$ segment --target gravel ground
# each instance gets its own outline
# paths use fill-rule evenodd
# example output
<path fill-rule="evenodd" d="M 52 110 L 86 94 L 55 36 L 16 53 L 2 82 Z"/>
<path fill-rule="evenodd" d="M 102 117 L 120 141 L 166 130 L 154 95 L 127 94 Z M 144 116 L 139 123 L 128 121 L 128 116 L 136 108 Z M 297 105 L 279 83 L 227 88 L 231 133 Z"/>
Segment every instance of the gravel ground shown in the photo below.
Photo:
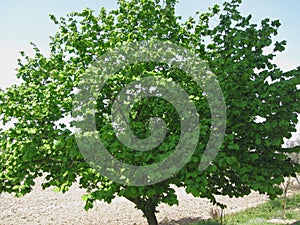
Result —
<path fill-rule="evenodd" d="M 77 224 L 86 225 L 120 225 L 147 225 L 146 221 L 139 210 L 135 209 L 133 204 L 124 198 L 115 198 L 111 204 L 97 201 L 94 208 L 86 212 L 83 208 L 84 203 L 80 198 L 85 192 L 78 188 L 78 184 L 74 184 L 68 192 L 64 194 L 55 192 L 50 188 L 42 190 L 40 186 L 36 185 L 31 193 L 19 198 L 13 196 L 5 193 L 1 194 L 0 209 L 0 225 L 38 225 L 36 224 L 49 225 Z M 201 219 L 206 219 L 210 217 L 209 213 L 212 207 L 208 200 L 197 198 L 185 193 L 183 189 L 176 189 L 179 200 L 179 206 L 174 206 L 170 207 L 162 203 L 157 210 L 161 211 L 157 215 L 160 224 L 169 225 L 183 225 L 195 222 Z M 228 206 L 225 212 L 226 214 L 242 210 L 246 208 L 252 207 L 269 199 L 265 196 L 253 192 L 248 196 L 241 198 L 230 198 L 222 196 L 217 196 L 217 199 Z M 36 184 L 40 184 L 43 180 L 39 179 Z"/>

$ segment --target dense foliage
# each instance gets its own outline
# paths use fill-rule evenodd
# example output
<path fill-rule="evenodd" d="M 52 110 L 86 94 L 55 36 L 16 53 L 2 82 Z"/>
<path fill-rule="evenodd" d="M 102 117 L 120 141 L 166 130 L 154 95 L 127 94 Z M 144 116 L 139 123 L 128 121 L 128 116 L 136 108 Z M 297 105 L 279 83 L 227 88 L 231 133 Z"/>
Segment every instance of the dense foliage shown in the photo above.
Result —
<path fill-rule="evenodd" d="M 98 14 L 89 9 L 70 14 L 65 18 L 58 19 L 51 15 L 52 21 L 58 25 L 58 31 L 50 40 L 50 57 L 45 57 L 35 45 L 35 57 L 29 57 L 22 53 L 23 59 L 19 61 L 17 76 L 22 79 L 22 84 L 0 91 L 0 117 L 4 123 L 15 121 L 14 127 L 0 133 L 0 148 L 4 150 L 0 154 L 0 192 L 16 193 L 18 197 L 30 192 L 36 177 L 46 175 L 43 187 L 56 186 L 64 193 L 79 178 L 80 187 L 86 190 L 86 209 L 92 208 L 94 200 L 103 200 L 110 203 L 115 196 L 123 196 L 136 204 L 137 208 L 142 210 L 149 224 L 157 224 L 155 213 L 157 205 L 162 202 L 172 205 L 178 203 L 173 186 L 182 187 L 196 197 L 207 198 L 216 203 L 214 195 L 243 196 L 254 190 L 267 194 L 272 198 L 281 193 L 277 185 L 283 181 L 283 177 L 295 174 L 299 169 L 299 164 L 294 164 L 285 153 L 299 152 L 299 147 L 282 149 L 283 137 L 289 138 L 294 131 L 299 111 L 299 89 L 295 86 L 300 83 L 300 68 L 284 73 L 272 62 L 277 52 L 284 52 L 286 41 L 272 43 L 272 38 L 276 35 L 280 24 L 279 20 L 271 21 L 265 18 L 260 25 L 251 23 L 251 15 L 243 17 L 238 10 L 240 0 L 225 2 L 222 7 L 216 5 L 206 13 L 198 13 L 183 23 L 175 13 L 176 0 L 169 0 L 162 2 L 158 0 L 118 0 L 118 8 L 109 12 L 102 8 Z M 96 121 L 100 136 L 111 154 L 123 161 L 135 165 L 146 165 L 166 159 L 177 144 L 180 131 L 180 120 L 173 106 L 161 98 L 143 99 L 136 104 L 131 113 L 131 128 L 137 137 L 145 138 L 150 135 L 148 125 L 150 117 L 162 117 L 168 128 L 165 140 L 153 151 L 145 152 L 133 151 L 122 145 L 114 134 L 107 115 L 111 112 L 111 104 L 103 104 L 104 100 L 114 99 L 118 92 L 129 83 L 141 77 L 153 76 L 171 79 L 177 83 L 188 93 L 200 116 L 200 130 L 199 141 L 193 155 L 185 166 L 173 176 L 159 183 L 142 186 L 133 186 L 117 183 L 103 176 L 87 163 L 78 148 L 74 135 L 69 127 L 63 123 L 63 119 L 71 115 L 74 91 L 88 67 L 110 49 L 114 49 L 124 43 L 151 39 L 171 42 L 192 51 L 196 56 L 205 61 L 216 76 L 223 93 L 227 109 L 226 133 L 219 153 L 209 167 L 201 172 L 198 167 L 211 131 L 210 111 L 205 94 L 189 76 L 177 68 L 153 62 L 137 63 L 122 69 L 108 79 L 99 98 Z M 265 48 L 272 49 L 271 53 L 266 53 Z"/>

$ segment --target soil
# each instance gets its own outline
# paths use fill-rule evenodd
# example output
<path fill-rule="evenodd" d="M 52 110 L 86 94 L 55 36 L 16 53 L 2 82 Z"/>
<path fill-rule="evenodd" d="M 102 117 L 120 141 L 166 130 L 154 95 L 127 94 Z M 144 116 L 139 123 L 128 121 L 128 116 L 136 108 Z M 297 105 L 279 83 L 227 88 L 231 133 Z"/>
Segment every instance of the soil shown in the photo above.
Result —
<path fill-rule="evenodd" d="M 135 209 L 133 204 L 124 198 L 115 198 L 111 204 L 99 201 L 95 203 L 94 208 L 88 211 L 84 211 L 84 203 L 81 197 L 85 192 L 79 188 L 77 184 L 73 185 L 68 192 L 64 194 L 53 191 L 53 187 L 43 190 L 40 186 L 42 179 L 38 179 L 32 192 L 20 198 L 17 198 L 10 194 L 2 193 L 0 197 L 0 225 L 16 225 L 20 224 L 25 225 L 59 225 L 70 224 L 93 225 L 146 225 L 146 219 L 142 217 L 141 211 Z M 206 219 L 210 218 L 210 212 L 212 208 L 216 209 L 207 199 L 195 198 L 191 195 L 185 193 L 184 189 L 176 189 L 180 205 L 171 207 L 162 203 L 158 208 L 157 218 L 161 225 L 184 225 L 196 222 L 202 219 Z M 226 204 L 225 214 L 239 211 L 259 204 L 268 200 L 267 196 L 252 192 L 250 195 L 242 198 L 232 198 L 221 196 L 217 196 L 218 200 Z"/>

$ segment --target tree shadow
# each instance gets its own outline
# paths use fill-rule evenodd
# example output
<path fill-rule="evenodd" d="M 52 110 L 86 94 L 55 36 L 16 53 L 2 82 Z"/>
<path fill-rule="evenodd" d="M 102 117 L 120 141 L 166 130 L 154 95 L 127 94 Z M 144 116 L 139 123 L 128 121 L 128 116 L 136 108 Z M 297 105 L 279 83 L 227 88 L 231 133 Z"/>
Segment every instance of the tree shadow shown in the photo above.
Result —
<path fill-rule="evenodd" d="M 199 217 L 186 217 L 178 220 L 173 220 L 165 219 L 160 222 L 159 225 L 186 225 L 193 224 L 197 223 L 197 225 L 217 225 L 221 224 L 214 220 L 203 220 L 203 218 Z"/>

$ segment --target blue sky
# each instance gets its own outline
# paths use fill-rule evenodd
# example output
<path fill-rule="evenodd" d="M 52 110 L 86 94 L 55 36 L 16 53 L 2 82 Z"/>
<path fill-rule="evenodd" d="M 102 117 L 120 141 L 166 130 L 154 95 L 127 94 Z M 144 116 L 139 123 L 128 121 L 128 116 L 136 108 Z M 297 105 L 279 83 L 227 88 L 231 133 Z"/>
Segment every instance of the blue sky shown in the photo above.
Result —
<path fill-rule="evenodd" d="M 0 88 L 5 88 L 12 84 L 17 83 L 14 70 L 17 65 L 18 52 L 22 50 L 26 51 L 29 55 L 32 53 L 30 43 L 32 41 L 40 48 L 43 53 L 48 54 L 49 35 L 53 35 L 56 30 L 56 26 L 52 24 L 48 16 L 49 14 L 53 14 L 57 16 L 63 16 L 72 11 L 80 11 L 87 6 L 97 11 L 103 6 L 108 9 L 112 9 L 116 7 L 116 0 L 28 0 L 24 1 L 16 0 L 0 1 L 0 28 L 1 32 L 0 39 Z M 279 19 L 282 23 L 277 40 L 287 40 L 288 43 L 286 51 L 278 56 L 275 61 L 284 71 L 295 68 L 300 65 L 300 46 L 298 42 L 300 34 L 300 0 L 244 0 L 241 6 L 241 10 L 244 15 L 252 14 L 254 22 L 258 23 L 263 18 Z M 186 18 L 191 15 L 194 15 L 195 11 L 205 12 L 209 6 L 212 6 L 217 3 L 221 4 L 223 0 L 179 0 L 177 7 L 177 14 Z"/>
<path fill-rule="evenodd" d="M 112 9 L 116 7 L 116 0 L 28 0 L 24 1 L 16 0 L 10 0 L 8 1 L 1 1 L 0 6 L 0 27 L 1 31 L 0 40 L 0 88 L 4 88 L 16 82 L 15 74 L 14 70 L 20 50 L 24 50 L 29 53 L 31 52 L 30 41 L 34 42 L 44 53 L 48 54 L 49 35 L 55 34 L 56 28 L 49 19 L 48 14 L 53 14 L 57 16 L 63 16 L 72 11 L 79 11 L 86 7 L 89 7 L 97 11 L 100 7 L 104 6 L 105 8 Z M 300 46 L 298 42 L 300 34 L 300 0 L 244 0 L 240 9 L 245 15 L 252 14 L 255 22 L 259 22 L 262 19 L 268 17 L 272 19 L 280 19 L 282 26 L 280 29 L 278 39 L 284 39 L 288 41 L 287 50 L 276 58 L 276 63 L 284 70 L 288 70 L 300 65 Z M 185 19 L 190 15 L 194 15 L 195 10 L 206 11 L 208 7 L 218 3 L 222 3 L 222 0 L 180 0 L 177 6 L 177 14 L 182 15 Z"/>

